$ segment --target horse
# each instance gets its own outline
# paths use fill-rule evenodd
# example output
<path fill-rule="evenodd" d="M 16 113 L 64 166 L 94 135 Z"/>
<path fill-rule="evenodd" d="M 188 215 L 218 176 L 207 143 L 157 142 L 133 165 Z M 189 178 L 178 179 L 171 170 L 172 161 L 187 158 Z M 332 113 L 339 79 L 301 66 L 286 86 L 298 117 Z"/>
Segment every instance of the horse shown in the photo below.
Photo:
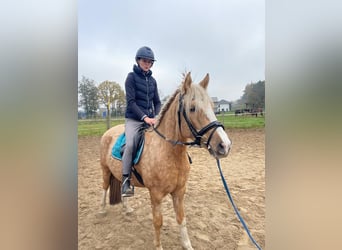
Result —
<path fill-rule="evenodd" d="M 162 107 L 153 127 L 145 131 L 145 141 L 144 148 L 139 161 L 134 167 L 143 179 L 143 184 L 139 182 L 138 178 L 132 174 L 131 183 L 136 187 L 146 187 L 149 191 L 152 208 L 154 231 L 154 245 L 157 250 L 163 249 L 161 244 L 160 235 L 163 219 L 161 211 L 162 200 L 166 195 L 171 194 L 177 222 L 180 228 L 181 244 L 184 249 L 193 249 L 187 231 L 184 207 L 184 197 L 190 169 L 190 160 L 187 150 L 188 146 L 196 146 L 207 149 L 210 155 L 217 159 L 228 156 L 231 146 L 231 141 L 226 133 L 222 124 L 218 122 L 213 110 L 213 104 L 207 92 L 207 88 L 209 81 L 209 74 L 198 84 L 193 83 L 190 72 L 185 74 L 180 86 Z M 114 204 L 121 202 L 121 190 L 122 163 L 111 156 L 111 151 L 117 137 L 124 132 L 124 124 L 113 127 L 106 131 L 101 138 L 100 153 L 100 163 L 102 168 L 103 182 L 102 211 L 105 211 L 107 189 L 111 186 L 109 192 Z M 127 197 L 123 198 L 123 207 L 127 209 L 126 202 Z"/>

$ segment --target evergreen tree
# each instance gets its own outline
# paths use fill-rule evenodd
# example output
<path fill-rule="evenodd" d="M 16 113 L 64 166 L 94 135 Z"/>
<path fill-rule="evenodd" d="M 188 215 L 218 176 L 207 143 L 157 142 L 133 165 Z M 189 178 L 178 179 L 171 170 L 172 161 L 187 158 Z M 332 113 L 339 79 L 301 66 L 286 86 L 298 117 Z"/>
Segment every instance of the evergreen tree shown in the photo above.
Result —
<path fill-rule="evenodd" d="M 86 114 L 87 119 L 88 118 L 94 118 L 99 107 L 98 96 L 98 90 L 95 84 L 94 80 L 92 80 L 83 76 L 81 81 L 79 81 L 79 89 L 78 87 L 79 95 L 79 106 L 83 108 Z"/>

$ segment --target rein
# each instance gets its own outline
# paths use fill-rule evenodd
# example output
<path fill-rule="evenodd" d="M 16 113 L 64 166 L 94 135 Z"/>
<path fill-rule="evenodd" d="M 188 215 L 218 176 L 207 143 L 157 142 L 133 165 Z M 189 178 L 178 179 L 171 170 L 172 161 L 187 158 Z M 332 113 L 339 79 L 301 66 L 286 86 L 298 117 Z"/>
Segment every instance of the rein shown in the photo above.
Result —
<path fill-rule="evenodd" d="M 219 170 L 223 184 L 225 188 L 225 190 L 232 205 L 234 209 L 236 214 L 248 235 L 250 239 L 257 248 L 258 250 L 262 250 L 261 248 L 254 239 L 251 234 L 245 222 L 239 212 L 234 202 L 229 190 L 228 185 L 226 182 L 224 177 L 220 166 L 220 162 L 218 158 L 217 161 L 217 166 Z"/>
<path fill-rule="evenodd" d="M 207 141 L 205 144 L 208 148 L 210 145 L 210 141 L 214 133 L 218 127 L 222 127 L 224 130 L 224 128 L 223 124 L 218 121 L 217 120 L 210 123 L 203 128 L 198 132 L 197 131 L 192 124 L 185 111 L 183 103 L 184 98 L 184 95 L 180 95 L 179 100 L 179 108 L 177 113 L 178 115 L 178 125 L 181 132 L 181 113 L 182 113 L 186 122 L 188 126 L 188 127 L 195 138 L 196 139 L 192 142 L 181 142 L 177 140 L 168 139 L 159 131 L 154 127 L 153 128 L 156 133 L 165 140 L 169 142 L 174 145 L 197 145 L 201 147 L 201 142 L 203 135 L 205 135 L 209 130 L 213 129 L 209 136 Z"/>
<path fill-rule="evenodd" d="M 187 142 L 183 142 L 177 141 L 170 139 L 166 138 L 163 134 L 154 127 L 153 126 L 153 130 L 161 137 L 166 141 L 174 145 L 192 145 L 192 143 Z"/>

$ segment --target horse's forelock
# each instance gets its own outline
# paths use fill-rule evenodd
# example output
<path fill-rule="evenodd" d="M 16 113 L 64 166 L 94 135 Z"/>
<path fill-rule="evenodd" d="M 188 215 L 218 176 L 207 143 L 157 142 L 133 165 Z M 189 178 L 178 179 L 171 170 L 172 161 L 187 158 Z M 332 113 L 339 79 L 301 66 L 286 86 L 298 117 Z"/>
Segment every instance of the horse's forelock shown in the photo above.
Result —
<path fill-rule="evenodd" d="M 191 103 L 194 103 L 196 109 L 201 108 L 205 108 L 212 105 L 211 99 L 205 89 L 204 89 L 197 84 L 192 84 L 188 91 L 184 97 L 184 103 L 186 108 L 186 112 L 188 113 L 191 106 Z M 195 102 L 192 101 L 196 100 L 195 101 Z"/>
<path fill-rule="evenodd" d="M 182 93 L 182 86 L 184 83 L 184 79 L 180 87 L 170 96 L 166 102 L 162 107 L 157 119 L 155 126 L 157 128 L 163 119 L 163 118 L 165 114 L 169 109 L 171 105 L 174 101 L 178 95 L 180 93 L 184 94 L 183 97 L 184 104 L 186 113 L 189 113 L 190 108 L 193 100 L 196 99 L 195 103 L 195 107 L 196 109 L 201 108 L 205 108 L 209 106 L 212 106 L 212 102 L 207 92 L 204 88 L 197 84 L 191 84 L 186 93 Z M 186 73 L 185 74 L 184 72 L 183 76 L 185 79 Z"/>

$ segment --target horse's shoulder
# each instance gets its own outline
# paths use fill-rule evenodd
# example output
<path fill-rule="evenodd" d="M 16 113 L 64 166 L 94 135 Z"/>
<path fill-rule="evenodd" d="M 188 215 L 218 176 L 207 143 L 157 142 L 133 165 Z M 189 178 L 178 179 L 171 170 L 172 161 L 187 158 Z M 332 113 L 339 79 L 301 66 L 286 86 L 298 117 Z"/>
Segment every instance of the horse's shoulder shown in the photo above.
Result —
<path fill-rule="evenodd" d="M 150 144 L 151 138 L 153 137 L 154 133 L 154 131 L 150 130 L 146 130 L 144 133 L 144 137 L 145 145 L 148 144 L 146 145 Z"/>

